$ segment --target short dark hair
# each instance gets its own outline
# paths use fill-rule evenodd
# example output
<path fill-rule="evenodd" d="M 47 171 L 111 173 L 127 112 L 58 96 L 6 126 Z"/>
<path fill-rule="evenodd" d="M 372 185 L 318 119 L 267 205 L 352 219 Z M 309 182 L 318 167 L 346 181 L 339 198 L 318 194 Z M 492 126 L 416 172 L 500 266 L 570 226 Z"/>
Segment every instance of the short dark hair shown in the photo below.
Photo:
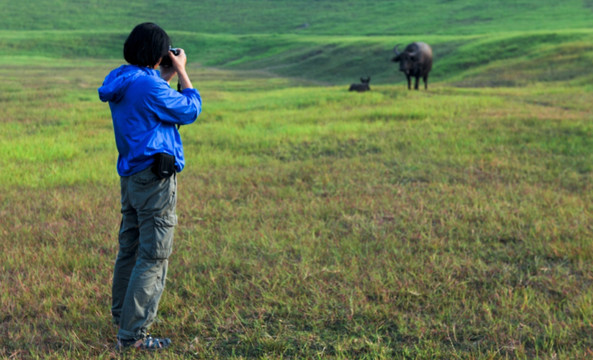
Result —
<path fill-rule="evenodd" d="M 131 32 L 125 42 L 123 51 L 125 60 L 129 63 L 133 65 L 154 67 L 158 63 L 159 59 L 168 53 L 171 42 L 169 37 L 165 31 L 156 24 L 147 22 L 137 25 Z"/>

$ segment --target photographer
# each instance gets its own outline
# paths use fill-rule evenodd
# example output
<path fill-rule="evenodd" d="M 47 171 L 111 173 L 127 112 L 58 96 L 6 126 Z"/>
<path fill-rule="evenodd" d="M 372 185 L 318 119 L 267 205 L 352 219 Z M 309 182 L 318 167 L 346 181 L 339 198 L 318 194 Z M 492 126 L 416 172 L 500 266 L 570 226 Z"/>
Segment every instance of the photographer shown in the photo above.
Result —
<path fill-rule="evenodd" d="M 100 99 L 105 102 L 109 101 L 118 152 L 117 170 L 120 176 L 122 219 L 119 234 L 119 250 L 114 268 L 111 311 L 114 323 L 118 325 L 117 349 L 130 348 L 156 350 L 168 347 L 171 343 L 170 339 L 149 336 L 147 330 L 155 318 L 165 282 L 169 257 L 172 251 L 174 227 L 177 223 L 176 209 L 177 181 L 176 173 L 182 171 L 185 163 L 183 149 L 178 126 L 193 123 L 201 111 L 202 102 L 199 92 L 194 89 L 185 69 L 187 59 L 183 49 L 174 49 L 177 55 L 170 51 L 170 38 L 162 28 L 152 23 L 143 23 L 136 26 L 129 35 L 124 45 L 124 58 L 129 64 L 120 66 L 109 73 L 98 90 Z M 171 89 L 169 82 L 177 73 L 180 90 Z"/>

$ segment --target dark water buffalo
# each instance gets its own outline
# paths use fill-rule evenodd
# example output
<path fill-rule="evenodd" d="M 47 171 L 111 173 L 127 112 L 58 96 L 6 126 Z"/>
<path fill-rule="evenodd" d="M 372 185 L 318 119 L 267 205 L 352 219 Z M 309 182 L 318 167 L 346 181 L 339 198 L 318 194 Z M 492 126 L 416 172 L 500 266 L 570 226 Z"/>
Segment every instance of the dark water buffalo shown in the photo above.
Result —
<path fill-rule="evenodd" d="M 350 91 L 355 91 L 362 92 L 371 90 L 369 84 L 371 79 L 369 75 L 366 79 L 361 77 L 360 79 L 361 83 L 360 84 L 356 83 L 351 84 L 349 90 Z"/>
<path fill-rule="evenodd" d="M 431 47 L 427 44 L 422 42 L 415 42 L 406 46 L 403 52 L 399 52 L 397 48 L 399 45 L 395 46 L 394 51 L 396 55 L 391 61 L 400 63 L 400 69 L 406 76 L 408 83 L 408 89 L 411 89 L 411 77 L 415 77 L 415 89 L 418 90 L 419 78 L 422 77 L 425 85 L 425 89 L 427 89 L 427 85 L 428 75 L 432 67 L 433 60 Z"/>

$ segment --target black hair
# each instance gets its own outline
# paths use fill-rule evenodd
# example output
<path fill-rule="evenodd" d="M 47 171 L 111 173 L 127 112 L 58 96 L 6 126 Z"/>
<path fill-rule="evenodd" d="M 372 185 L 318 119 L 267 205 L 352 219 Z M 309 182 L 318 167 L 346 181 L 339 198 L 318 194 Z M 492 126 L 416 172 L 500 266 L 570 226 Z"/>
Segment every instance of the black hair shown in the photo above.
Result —
<path fill-rule="evenodd" d="M 129 63 L 133 65 L 154 67 L 158 62 L 160 58 L 167 55 L 171 42 L 169 37 L 165 31 L 156 24 L 147 22 L 137 25 L 131 32 L 125 42 L 123 51 L 125 60 Z"/>

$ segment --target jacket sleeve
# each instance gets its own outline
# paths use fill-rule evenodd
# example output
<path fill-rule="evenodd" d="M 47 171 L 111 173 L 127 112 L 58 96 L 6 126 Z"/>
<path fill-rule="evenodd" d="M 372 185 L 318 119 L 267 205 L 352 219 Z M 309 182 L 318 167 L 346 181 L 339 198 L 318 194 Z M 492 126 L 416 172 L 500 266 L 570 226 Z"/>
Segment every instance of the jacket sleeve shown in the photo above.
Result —
<path fill-rule="evenodd" d="M 201 112 L 202 102 L 201 97 L 197 89 L 190 88 L 185 89 L 180 92 L 174 90 L 165 82 L 163 81 L 158 83 L 149 93 L 145 100 L 148 108 L 153 111 L 160 121 L 174 124 L 185 125 L 193 123 Z"/>

